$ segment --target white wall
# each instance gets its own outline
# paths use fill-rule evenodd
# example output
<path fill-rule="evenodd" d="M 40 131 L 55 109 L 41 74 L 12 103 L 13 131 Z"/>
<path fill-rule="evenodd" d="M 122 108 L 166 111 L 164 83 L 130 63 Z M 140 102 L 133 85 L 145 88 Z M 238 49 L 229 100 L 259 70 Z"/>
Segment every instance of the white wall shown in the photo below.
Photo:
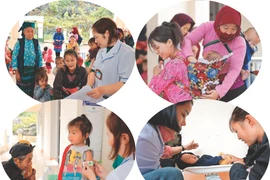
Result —
<path fill-rule="evenodd" d="M 186 126 L 182 128 L 181 135 L 182 133 L 183 144 L 189 143 L 193 140 L 199 144 L 199 148 L 193 151 L 198 155 L 207 154 L 215 156 L 222 152 L 234 155 L 240 157 L 244 157 L 247 152 L 247 146 L 242 141 L 238 140 L 237 135 L 231 132 L 229 128 L 229 120 L 232 112 L 235 106 L 228 103 L 224 103 L 219 101 L 207 100 L 195 100 L 192 110 L 190 114 L 186 120 Z"/>

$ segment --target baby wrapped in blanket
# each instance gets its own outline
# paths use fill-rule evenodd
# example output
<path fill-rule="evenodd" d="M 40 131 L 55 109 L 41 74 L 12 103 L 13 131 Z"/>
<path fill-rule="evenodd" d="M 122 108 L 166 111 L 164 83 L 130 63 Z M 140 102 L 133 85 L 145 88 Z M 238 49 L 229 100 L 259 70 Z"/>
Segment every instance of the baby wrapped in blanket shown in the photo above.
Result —
<path fill-rule="evenodd" d="M 215 51 L 209 51 L 203 55 L 203 59 L 200 59 L 196 62 L 192 62 L 186 61 L 186 64 L 188 68 L 188 75 L 190 83 L 190 90 L 193 97 L 194 98 L 200 98 L 200 96 L 206 93 L 206 91 L 214 89 L 219 84 L 219 80 L 218 76 L 220 71 L 223 67 L 225 63 L 226 59 L 232 55 L 232 53 L 223 56 L 217 52 Z"/>

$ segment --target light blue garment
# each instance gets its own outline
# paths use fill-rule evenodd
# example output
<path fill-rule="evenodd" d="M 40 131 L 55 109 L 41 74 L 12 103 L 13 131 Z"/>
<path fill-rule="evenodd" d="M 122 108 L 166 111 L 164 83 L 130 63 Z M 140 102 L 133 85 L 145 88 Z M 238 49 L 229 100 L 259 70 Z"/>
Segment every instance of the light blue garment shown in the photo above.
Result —
<path fill-rule="evenodd" d="M 24 66 L 35 66 L 35 62 L 36 56 L 34 46 L 34 44 L 32 40 L 29 40 L 25 39 L 24 56 Z M 18 57 L 20 49 L 20 45 L 19 41 L 17 41 L 14 47 L 12 57 L 12 68 L 13 70 L 17 70 L 18 64 Z M 42 58 L 42 54 L 40 49 L 40 45 L 38 43 L 38 67 L 42 67 L 43 65 Z"/>
<path fill-rule="evenodd" d="M 134 163 L 133 154 L 129 156 L 123 160 L 123 161 L 117 168 L 110 172 L 106 178 L 106 180 L 122 180 L 126 179 L 126 178 L 130 172 L 132 168 Z"/>
<path fill-rule="evenodd" d="M 137 144 L 136 147 L 136 157 L 137 163 L 142 174 L 155 170 L 160 168 L 160 161 L 159 161 L 161 157 L 164 153 L 164 147 L 165 147 L 161 134 L 159 130 L 156 126 L 154 126 L 149 123 L 147 123 L 142 130 L 138 138 Z"/>
<path fill-rule="evenodd" d="M 181 171 L 179 169 L 172 167 L 165 167 L 163 168 L 157 169 L 153 171 L 147 173 L 142 176 L 146 179 L 144 180 L 184 180 L 184 178 Z"/>
<path fill-rule="evenodd" d="M 53 89 L 48 83 L 45 89 L 40 88 L 42 87 L 38 85 L 36 85 L 34 89 L 34 93 L 33 98 L 39 101 L 40 102 L 44 102 L 48 101 L 53 100 Z"/>
<path fill-rule="evenodd" d="M 96 71 L 96 76 L 100 70 L 102 75 L 98 74 L 103 78 L 101 80 L 96 77 L 95 80 L 94 88 L 96 87 L 108 85 L 113 84 L 118 82 L 122 82 L 125 83 L 128 79 L 132 71 L 135 64 L 135 52 L 132 48 L 118 40 L 111 50 L 107 53 L 107 48 L 103 48 L 99 50 L 95 61 L 92 69 Z"/>

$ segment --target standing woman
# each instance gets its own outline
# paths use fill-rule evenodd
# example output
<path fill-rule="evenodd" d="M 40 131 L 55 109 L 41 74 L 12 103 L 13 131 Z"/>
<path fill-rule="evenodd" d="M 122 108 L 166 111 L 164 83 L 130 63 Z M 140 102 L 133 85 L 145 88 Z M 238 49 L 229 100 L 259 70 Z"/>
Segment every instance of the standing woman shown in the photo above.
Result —
<path fill-rule="evenodd" d="M 114 21 L 109 18 L 101 18 L 93 24 L 92 29 L 92 33 L 95 39 L 95 41 L 101 49 L 98 52 L 97 56 L 91 71 L 88 77 L 88 84 L 94 89 L 87 94 L 91 97 L 97 99 L 101 97 L 108 97 L 112 95 L 116 92 L 125 84 L 129 77 L 132 71 L 133 67 L 135 63 L 135 53 L 133 49 L 127 45 L 121 42 L 118 38 L 117 27 Z"/>
<path fill-rule="evenodd" d="M 262 178 L 267 168 L 269 161 L 270 152 L 269 143 L 267 136 L 264 130 L 257 120 L 252 116 L 248 113 L 242 109 L 237 106 L 232 113 L 229 123 L 231 131 L 236 133 L 239 140 L 243 141 L 249 148 L 247 154 L 245 158 L 238 158 L 234 157 L 234 161 L 236 161 L 230 170 L 230 179 L 233 180 L 245 179 L 249 176 L 249 180 L 258 180 Z"/>
<path fill-rule="evenodd" d="M 110 159 L 114 160 L 113 166 L 114 170 L 108 173 L 106 169 L 101 165 L 95 163 L 95 174 L 88 165 L 83 169 L 82 174 L 87 178 L 91 180 L 96 180 L 96 175 L 102 179 L 117 180 L 122 179 L 126 179 L 134 163 L 135 155 L 135 143 L 132 135 L 129 129 L 125 123 L 115 114 L 111 113 L 108 117 L 106 121 L 106 133 L 108 136 L 108 143 L 112 148 L 110 154 Z"/>
<path fill-rule="evenodd" d="M 238 96 L 246 90 L 246 86 L 240 76 L 240 72 L 243 64 L 246 50 L 246 46 L 245 41 L 240 35 L 241 29 L 241 14 L 234 9 L 228 6 L 223 6 L 219 11 L 216 17 L 215 21 L 206 22 L 202 24 L 195 29 L 186 36 L 183 44 L 182 49 L 187 59 L 191 62 L 197 61 L 193 54 L 191 46 L 198 43 L 202 40 L 202 45 L 204 46 L 203 55 L 208 52 L 212 50 L 217 52 L 223 55 L 229 54 L 230 49 L 233 53 L 233 55 L 227 59 L 225 64 L 223 68 L 220 73 L 220 84 L 216 86 L 214 90 L 207 91 L 207 94 L 202 96 L 202 98 L 209 99 L 219 99 L 226 102 L 231 100 Z"/>
<path fill-rule="evenodd" d="M 24 22 L 18 32 L 22 31 L 22 35 L 21 33 L 22 38 L 17 41 L 14 47 L 12 57 L 12 67 L 14 71 L 15 69 L 16 75 L 16 83 L 19 88 L 24 92 L 31 97 L 33 97 L 33 94 L 35 82 L 35 72 L 38 68 L 43 66 L 42 61 L 42 54 L 38 40 L 34 38 L 35 30 L 35 23 L 31 22 Z"/>
<path fill-rule="evenodd" d="M 190 32 L 193 30 L 195 23 L 193 19 L 188 15 L 183 13 L 177 13 L 179 14 L 175 14 L 173 18 L 172 18 L 170 22 L 174 22 L 178 24 L 180 27 L 180 31 L 181 31 L 183 36 L 185 36 Z M 198 42 L 196 45 L 192 46 L 192 49 L 194 53 L 195 58 L 197 59 L 199 58 L 200 50 L 200 45 Z"/>
<path fill-rule="evenodd" d="M 167 146 L 163 144 L 175 138 L 175 134 L 180 132 L 181 128 L 186 125 L 186 118 L 192 110 L 193 100 L 187 100 L 170 106 L 162 110 L 152 117 L 144 127 L 141 132 L 138 138 L 136 149 L 136 159 L 141 173 L 146 180 L 156 180 L 160 179 L 165 180 L 184 180 L 183 176 L 180 170 L 174 167 L 160 167 L 160 159 L 164 159 L 169 158 L 174 155 L 186 150 L 196 149 L 199 145 L 193 141 L 190 143 L 185 145 L 175 147 Z"/>

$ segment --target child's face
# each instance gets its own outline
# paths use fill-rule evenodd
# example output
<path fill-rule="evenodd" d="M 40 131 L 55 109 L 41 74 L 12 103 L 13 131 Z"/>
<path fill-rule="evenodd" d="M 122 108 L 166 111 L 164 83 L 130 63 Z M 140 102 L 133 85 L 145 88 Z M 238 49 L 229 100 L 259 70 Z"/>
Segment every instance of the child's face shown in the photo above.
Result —
<path fill-rule="evenodd" d="M 156 54 L 157 54 L 164 60 L 170 57 L 171 56 L 174 49 L 174 46 L 169 43 L 168 44 L 169 39 L 167 42 L 167 43 L 158 42 L 154 40 L 153 41 L 152 48 L 153 48 Z"/>
<path fill-rule="evenodd" d="M 113 147 L 114 141 L 114 136 L 113 135 L 108 128 L 107 126 L 106 129 L 106 133 L 108 137 L 108 144 L 112 147 Z"/>
<path fill-rule="evenodd" d="M 34 28 L 30 27 L 28 27 L 24 29 L 23 32 L 25 36 L 26 39 L 31 40 L 34 38 L 35 31 Z"/>
<path fill-rule="evenodd" d="M 214 51 L 210 51 L 206 53 L 205 53 L 203 57 L 205 60 L 210 60 L 208 61 L 220 59 L 222 58 L 222 55 Z"/>
<path fill-rule="evenodd" d="M 46 86 L 48 81 L 47 80 L 43 78 L 44 79 L 40 79 L 38 83 L 39 83 L 39 86 Z"/>
<path fill-rule="evenodd" d="M 64 67 L 64 63 L 62 59 L 60 61 L 59 59 L 56 63 L 56 67 L 59 69 Z"/>
<path fill-rule="evenodd" d="M 246 32 L 245 33 L 245 38 L 249 43 L 252 48 L 253 48 L 258 44 L 260 43 L 260 39 L 258 35 L 257 35 L 255 30 L 252 29 Z"/>
<path fill-rule="evenodd" d="M 74 71 L 76 68 L 77 62 L 77 58 L 76 60 L 75 56 L 71 55 L 66 55 L 64 61 L 66 65 L 70 71 Z"/>
<path fill-rule="evenodd" d="M 249 146 L 253 145 L 257 140 L 257 137 L 258 131 L 255 126 L 253 122 L 250 121 L 249 117 L 253 117 L 249 115 L 248 114 L 243 122 L 231 122 L 231 128 L 237 135 L 238 139 L 242 141 L 248 145 Z"/>
<path fill-rule="evenodd" d="M 93 49 L 97 48 L 98 47 L 96 43 L 89 43 L 90 48 Z"/>
<path fill-rule="evenodd" d="M 198 160 L 197 156 L 196 156 L 192 154 L 184 154 L 181 156 L 181 160 L 186 163 L 191 164 L 195 164 Z"/>
<path fill-rule="evenodd" d="M 142 69 L 144 72 L 147 71 L 147 63 L 143 63 L 142 65 Z"/>
<path fill-rule="evenodd" d="M 84 139 L 85 139 L 82 134 L 82 133 L 79 128 L 80 127 L 72 126 L 68 128 L 68 140 L 69 140 L 71 144 L 76 145 L 82 145 L 84 143 Z"/>
<path fill-rule="evenodd" d="M 76 44 L 76 38 L 75 37 L 71 37 L 70 40 L 70 44 Z"/>
<path fill-rule="evenodd" d="M 182 36 L 186 36 L 188 34 L 190 27 L 191 29 L 191 25 L 192 24 L 188 23 L 186 24 L 182 26 L 181 25 L 180 31 L 181 29 Z"/>

